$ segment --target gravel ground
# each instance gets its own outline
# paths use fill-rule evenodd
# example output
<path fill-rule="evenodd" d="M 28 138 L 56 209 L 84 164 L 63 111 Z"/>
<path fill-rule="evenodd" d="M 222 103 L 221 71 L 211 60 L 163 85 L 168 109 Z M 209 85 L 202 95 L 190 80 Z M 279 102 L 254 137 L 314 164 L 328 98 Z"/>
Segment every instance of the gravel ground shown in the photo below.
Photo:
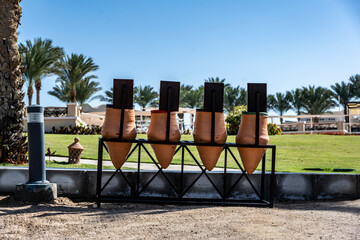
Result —
<path fill-rule="evenodd" d="M 24 202 L 18 202 L 8 196 L 0 196 L 0 239 L 161 239 L 165 238 L 176 239 L 360 239 L 360 200 L 335 202 L 297 202 L 276 203 L 273 209 L 265 208 L 239 207 L 195 206 L 157 205 L 145 204 L 102 204 L 102 208 L 97 209 L 93 202 L 74 202 L 67 198 L 58 198 L 52 203 L 41 203 L 36 205 Z"/>

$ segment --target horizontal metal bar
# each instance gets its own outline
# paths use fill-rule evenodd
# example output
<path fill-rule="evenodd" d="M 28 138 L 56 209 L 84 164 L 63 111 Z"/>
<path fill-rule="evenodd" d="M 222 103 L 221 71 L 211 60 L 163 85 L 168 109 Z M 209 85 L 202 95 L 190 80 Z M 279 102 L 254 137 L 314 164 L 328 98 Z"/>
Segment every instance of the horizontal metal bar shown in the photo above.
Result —
<path fill-rule="evenodd" d="M 224 199 L 204 198 L 183 198 L 182 197 L 180 201 L 179 198 L 167 197 L 151 197 L 145 196 L 147 197 L 118 196 L 120 195 L 112 196 L 106 196 L 102 195 L 101 202 L 115 202 L 138 203 L 142 203 L 165 204 L 180 204 L 203 205 L 224 205 L 224 206 L 228 205 L 249 206 L 266 207 L 270 207 L 270 202 L 263 200 L 240 200 L 230 199 L 222 200 Z"/>
<path fill-rule="evenodd" d="M 201 146 L 213 146 L 230 147 L 251 148 L 273 148 L 276 146 L 274 145 L 259 145 L 245 144 L 227 143 L 223 144 L 209 143 L 198 143 L 191 141 L 181 141 L 177 142 L 165 141 L 150 141 L 146 139 L 142 139 L 128 140 L 102 138 L 102 141 L 113 142 L 127 142 L 132 143 L 153 144 L 161 144 L 174 145 Z"/>

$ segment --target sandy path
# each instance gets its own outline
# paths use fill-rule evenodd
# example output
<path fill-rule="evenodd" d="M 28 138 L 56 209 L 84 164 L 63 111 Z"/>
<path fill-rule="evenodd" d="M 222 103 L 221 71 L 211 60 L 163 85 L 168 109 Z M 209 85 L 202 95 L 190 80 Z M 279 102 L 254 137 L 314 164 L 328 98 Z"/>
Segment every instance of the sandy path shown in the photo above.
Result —
<path fill-rule="evenodd" d="M 101 209 L 97 209 L 93 203 L 85 202 L 77 203 L 65 198 L 59 198 L 54 203 L 33 205 L 15 202 L 12 197 L 0 197 L 0 239 L 152 239 L 243 239 L 360 239 L 360 200 L 336 202 L 277 203 L 274 209 L 262 208 L 237 207 L 153 205 L 137 204 L 103 204 Z"/>

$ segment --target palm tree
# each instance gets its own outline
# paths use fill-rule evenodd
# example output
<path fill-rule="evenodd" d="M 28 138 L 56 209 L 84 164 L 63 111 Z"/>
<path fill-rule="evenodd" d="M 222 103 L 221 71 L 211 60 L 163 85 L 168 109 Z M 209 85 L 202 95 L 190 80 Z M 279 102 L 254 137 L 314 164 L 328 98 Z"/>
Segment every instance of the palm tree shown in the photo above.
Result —
<path fill-rule="evenodd" d="M 48 94 L 57 98 L 61 101 L 64 102 L 70 102 L 70 96 L 69 91 L 70 91 L 68 86 L 67 86 L 65 82 L 60 82 L 58 86 L 57 84 L 53 89 L 52 91 L 48 91 Z"/>
<path fill-rule="evenodd" d="M 106 90 L 105 92 L 105 96 L 103 96 L 99 99 L 102 101 L 109 102 L 109 103 L 113 102 L 113 87 L 111 87 L 110 90 Z"/>
<path fill-rule="evenodd" d="M 350 101 L 351 101 L 352 97 L 353 99 L 354 93 L 351 88 L 351 84 L 350 83 L 346 83 L 343 81 L 342 80 L 341 84 L 337 83 L 335 85 L 331 85 L 332 93 L 332 97 L 336 100 L 342 105 L 344 109 L 344 114 L 346 110 L 346 103 Z"/>
<path fill-rule="evenodd" d="M 83 54 L 77 55 L 79 54 L 71 54 L 71 56 L 67 56 L 62 59 L 59 66 L 59 70 L 57 72 L 58 77 L 56 81 L 64 84 L 68 87 L 69 91 L 70 98 L 70 102 L 76 102 L 77 91 L 76 89 L 79 84 L 84 81 L 89 81 L 89 84 L 91 79 L 98 78 L 94 75 L 87 75 L 90 73 L 97 70 L 99 67 L 94 63 L 92 58 L 86 58 Z"/>
<path fill-rule="evenodd" d="M 22 87 L 23 87 L 24 81 L 22 77 L 24 70 L 20 65 L 21 59 L 18 49 L 17 42 L 17 28 L 20 23 L 21 11 L 19 4 L 20 1 L 14 1 L 0 0 L 0 14 L 1 18 L 0 31 L 1 40 L 0 45 L 0 51 L 1 55 L 0 60 L 0 66 L 2 66 L 0 72 L 0 94 L 1 98 L 0 111 L 0 150 L 2 150 L 1 161 L 6 157 L 8 157 L 15 161 L 19 160 L 25 155 L 16 154 L 16 152 L 11 153 L 9 152 L 13 149 L 17 151 L 20 150 L 21 146 L 23 127 L 24 107 Z M 11 149 L 10 150 L 6 150 L 3 144 L 6 140 L 8 145 Z"/>
<path fill-rule="evenodd" d="M 100 91 L 102 88 L 100 87 L 98 82 L 91 81 L 90 79 L 86 78 L 84 80 L 79 83 L 76 87 L 76 102 L 78 102 L 80 106 L 83 106 L 85 102 L 94 100 L 94 99 L 103 97 L 101 95 L 93 96 L 96 92 Z M 61 82 L 60 85 L 53 87 L 53 91 L 49 91 L 48 94 L 56 97 L 61 101 L 66 102 L 70 102 L 71 100 L 70 95 L 70 91 L 69 86 L 65 84 L 67 83 Z"/>
<path fill-rule="evenodd" d="M 321 87 L 309 86 L 308 88 L 304 87 L 303 88 L 304 99 L 303 106 L 307 114 L 311 114 L 311 115 L 327 113 L 331 108 L 335 106 L 335 102 L 332 100 L 331 95 L 332 95 L 331 91 L 325 88 Z"/>
<path fill-rule="evenodd" d="M 55 72 L 57 68 L 57 63 L 64 55 L 63 49 L 59 47 L 54 47 L 51 40 L 47 39 L 43 40 L 40 38 L 35 38 L 33 43 L 29 40 L 27 40 L 25 45 L 21 43 L 19 45 L 19 50 L 22 56 L 22 64 L 25 68 L 24 77 L 27 83 L 28 87 L 27 91 L 28 95 L 29 105 L 33 104 L 32 103 L 33 87 L 35 84 L 36 94 L 36 103 L 40 105 L 40 92 L 42 84 L 41 81 L 46 77 Z"/>
<path fill-rule="evenodd" d="M 203 102 L 203 85 L 196 89 L 193 89 L 193 86 L 189 85 L 182 85 L 180 89 L 180 106 L 190 108 L 199 108 L 202 106 Z M 192 113 L 191 114 L 190 118 L 191 122 L 190 124 L 192 128 L 193 126 L 193 119 L 194 117 Z M 179 114 L 178 113 L 179 118 L 183 119 L 183 115 Z"/>
<path fill-rule="evenodd" d="M 225 88 L 224 101 L 224 106 L 225 110 L 229 113 L 230 112 L 237 106 L 246 105 L 246 96 L 247 94 L 245 89 L 243 88 L 238 87 L 240 86 L 235 87 L 227 86 L 229 87 Z"/>
<path fill-rule="evenodd" d="M 95 94 L 103 88 L 99 87 L 99 82 L 95 82 L 90 80 L 89 78 L 85 78 L 83 82 L 82 80 L 77 86 L 76 91 L 76 101 L 81 105 L 79 106 L 83 107 L 84 103 L 88 101 L 90 102 L 91 101 L 95 99 L 101 98 L 101 95 L 98 95 L 94 96 L 94 94 Z"/>
<path fill-rule="evenodd" d="M 351 91 L 354 96 L 358 98 L 360 98 L 360 75 L 358 74 L 355 75 L 350 77 L 349 80 L 351 83 L 350 88 L 351 86 Z"/>
<path fill-rule="evenodd" d="M 276 93 L 274 97 L 274 95 L 269 95 L 268 98 L 268 107 L 276 112 L 281 116 L 289 110 L 291 109 L 290 100 L 288 95 L 280 93 Z M 281 117 L 280 120 L 281 124 L 283 123 L 283 119 Z"/>
<path fill-rule="evenodd" d="M 303 93 L 302 89 L 297 88 L 297 89 L 289 91 L 286 92 L 287 97 L 289 100 L 291 104 L 292 109 L 299 115 L 301 114 L 301 111 L 303 107 L 303 101 L 304 101 L 303 97 Z"/>
<path fill-rule="evenodd" d="M 194 108 L 201 107 L 203 99 L 203 86 L 200 87 L 196 89 L 193 89 L 193 86 L 189 85 L 181 85 L 180 90 L 180 106 L 183 107 L 190 108 Z"/>
<path fill-rule="evenodd" d="M 192 91 L 193 86 L 192 85 L 188 85 L 182 84 L 181 83 L 180 90 L 179 105 L 182 107 L 187 107 L 187 97 L 188 93 Z"/>
<path fill-rule="evenodd" d="M 113 102 L 113 87 L 111 87 L 110 90 L 106 90 L 105 92 L 105 96 L 101 96 L 99 97 L 101 102 L 102 101 L 103 101 L 111 103 Z M 135 88 L 133 90 L 133 95 L 135 96 L 137 94 L 137 90 L 139 89 Z"/>
<path fill-rule="evenodd" d="M 193 90 L 192 90 L 186 93 L 186 98 L 185 107 L 192 108 L 192 109 L 197 108 L 201 108 L 203 104 L 203 88 L 198 88 Z"/>
<path fill-rule="evenodd" d="M 221 79 L 218 77 L 214 78 L 212 77 L 207 78 L 209 79 L 205 79 L 205 82 L 218 83 L 224 83 L 224 88 L 226 88 L 230 86 L 230 84 L 225 84 L 225 80 L 227 79 Z"/>
<path fill-rule="evenodd" d="M 134 97 L 134 102 L 138 104 L 139 104 L 142 109 L 146 108 L 148 106 L 157 106 L 158 104 L 157 97 L 158 99 L 158 93 L 152 89 L 154 88 L 149 85 L 147 85 L 143 87 L 142 86 L 136 87 L 135 88 L 136 93 Z"/>

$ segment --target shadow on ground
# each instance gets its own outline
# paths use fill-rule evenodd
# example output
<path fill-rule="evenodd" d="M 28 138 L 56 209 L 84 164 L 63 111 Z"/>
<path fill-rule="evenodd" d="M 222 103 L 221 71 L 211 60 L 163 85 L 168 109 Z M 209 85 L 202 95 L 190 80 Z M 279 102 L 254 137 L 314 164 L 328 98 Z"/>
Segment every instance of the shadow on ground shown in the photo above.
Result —
<path fill-rule="evenodd" d="M 86 213 L 87 216 L 91 216 L 102 215 L 102 216 L 111 215 L 134 214 L 135 215 L 153 215 L 186 210 L 212 208 L 216 208 L 219 206 L 207 205 L 168 205 L 146 204 L 116 203 L 102 203 L 101 208 L 97 208 L 95 203 L 89 202 L 74 201 L 67 198 L 61 197 L 51 202 L 45 202 L 37 203 L 16 201 L 13 196 L 0 196 L 0 216 L 21 214 L 26 213 L 47 212 L 36 217 L 44 217 L 56 215 L 77 214 L 81 214 Z M 330 211 L 356 214 L 360 216 L 360 200 L 336 202 L 334 201 L 300 202 L 288 201 L 275 203 L 274 210 L 278 209 L 285 210 L 316 211 Z M 243 207 L 234 207 L 238 209 Z"/>
<path fill-rule="evenodd" d="M 330 211 L 339 212 L 360 214 L 360 201 L 358 198 L 357 200 L 339 201 L 304 201 L 303 202 L 297 201 L 282 201 L 275 204 L 275 207 L 279 209 L 292 210 L 315 211 Z"/>
<path fill-rule="evenodd" d="M 46 211 L 48 213 L 37 216 L 40 217 L 45 217 L 53 215 L 84 213 L 89 216 L 97 215 L 138 214 L 150 215 L 155 214 L 162 214 L 168 212 L 173 212 L 180 211 L 203 208 L 211 208 L 215 206 L 181 205 L 168 205 L 146 204 L 109 203 L 102 203 L 101 208 L 97 208 L 95 203 L 88 202 L 74 201 L 67 198 L 61 197 L 51 202 L 42 202 L 38 203 L 17 201 L 13 196 L 0 197 L 0 216 L 7 215 L 13 215 L 27 213 L 33 213 Z"/>

